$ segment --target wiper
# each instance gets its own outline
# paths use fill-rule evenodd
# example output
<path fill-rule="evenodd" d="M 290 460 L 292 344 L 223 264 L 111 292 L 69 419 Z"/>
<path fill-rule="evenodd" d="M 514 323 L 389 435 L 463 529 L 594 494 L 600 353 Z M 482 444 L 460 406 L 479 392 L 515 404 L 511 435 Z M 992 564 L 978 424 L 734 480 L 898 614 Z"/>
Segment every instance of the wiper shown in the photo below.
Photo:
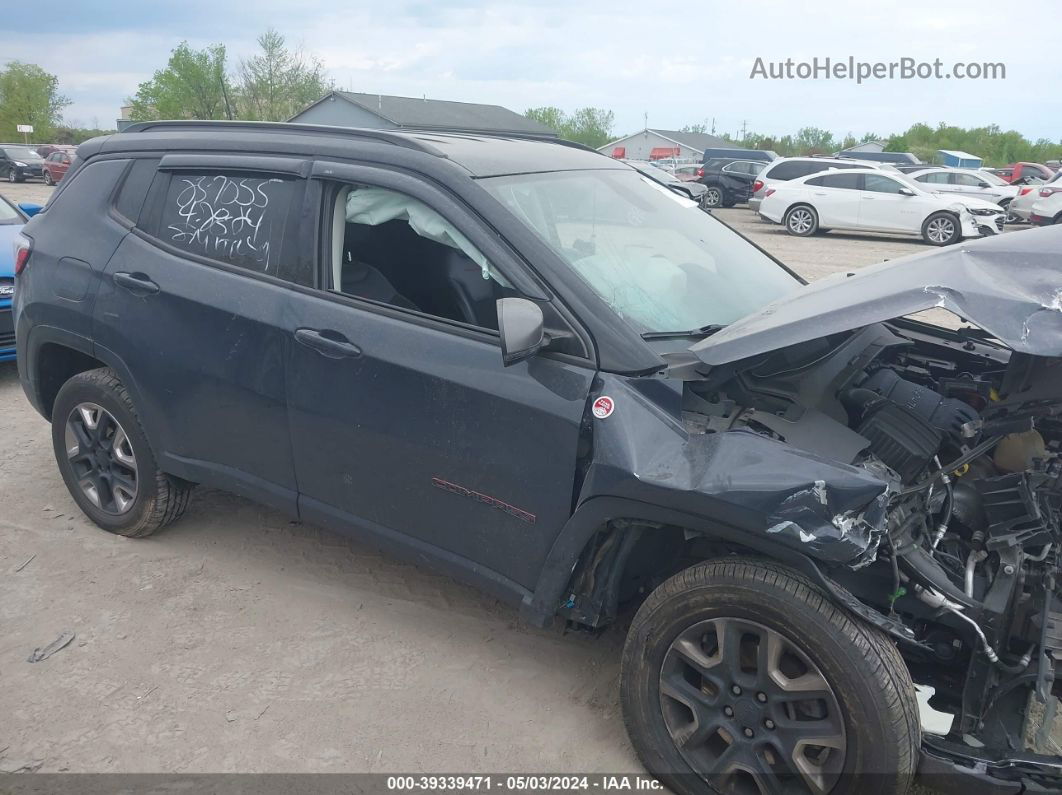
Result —
<path fill-rule="evenodd" d="M 709 336 L 726 327 L 721 324 L 710 324 L 694 329 L 682 331 L 662 331 L 648 332 L 641 334 L 641 337 L 646 340 L 674 338 L 680 337 Z"/>

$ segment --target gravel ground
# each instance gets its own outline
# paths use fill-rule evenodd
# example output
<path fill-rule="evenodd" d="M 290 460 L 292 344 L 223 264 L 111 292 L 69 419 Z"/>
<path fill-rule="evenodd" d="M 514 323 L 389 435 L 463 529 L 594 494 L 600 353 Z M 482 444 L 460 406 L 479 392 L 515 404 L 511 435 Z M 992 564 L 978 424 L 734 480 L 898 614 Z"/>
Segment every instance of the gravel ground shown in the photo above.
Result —
<path fill-rule="evenodd" d="M 133 541 L 104 533 L 85 519 L 68 496 L 52 458 L 49 429 L 21 394 L 14 363 L 0 364 L 0 505 L 0 771 L 165 772 L 571 771 L 635 772 L 641 769 L 626 739 L 617 701 L 618 662 L 624 627 L 615 627 L 597 639 L 527 628 L 510 609 L 475 591 L 225 493 L 199 488 L 183 521 L 152 538 Z M 741 209 L 719 211 L 724 218 L 809 278 L 925 249 L 916 241 L 835 234 L 809 240 L 792 238 Z M 52 189 L 32 184 L 0 186 L 0 192 L 17 201 L 43 201 Z M 41 663 L 29 664 L 26 657 L 66 631 L 77 633 L 71 644 Z"/>

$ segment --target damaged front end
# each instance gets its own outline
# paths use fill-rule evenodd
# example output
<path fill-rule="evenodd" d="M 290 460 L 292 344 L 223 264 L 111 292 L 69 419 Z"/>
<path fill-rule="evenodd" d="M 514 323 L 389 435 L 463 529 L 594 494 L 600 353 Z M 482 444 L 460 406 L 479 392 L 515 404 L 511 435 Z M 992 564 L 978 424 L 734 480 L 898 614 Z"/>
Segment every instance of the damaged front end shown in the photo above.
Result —
<path fill-rule="evenodd" d="M 771 540 L 813 559 L 851 608 L 896 638 L 933 723 L 924 724 L 924 770 L 928 775 L 964 773 L 991 783 L 995 792 L 1062 791 L 1062 758 L 1051 732 L 1062 684 L 1056 677 L 1062 650 L 1062 234 L 1023 233 L 934 253 L 806 287 L 685 350 L 664 351 L 671 388 L 651 379 L 618 379 L 605 385 L 633 417 L 621 424 L 600 423 L 582 494 L 623 494 L 648 502 L 659 502 Z M 933 307 L 947 308 L 979 326 L 952 331 L 901 317 Z"/>

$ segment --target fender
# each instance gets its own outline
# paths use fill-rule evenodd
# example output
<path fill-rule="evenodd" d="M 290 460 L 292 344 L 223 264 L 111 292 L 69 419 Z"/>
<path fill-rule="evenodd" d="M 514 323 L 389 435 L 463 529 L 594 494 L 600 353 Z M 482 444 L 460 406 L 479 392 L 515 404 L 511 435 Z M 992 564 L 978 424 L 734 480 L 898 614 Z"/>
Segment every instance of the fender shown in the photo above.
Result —
<path fill-rule="evenodd" d="M 20 380 L 24 392 L 32 407 L 46 419 L 50 420 L 49 413 L 44 405 L 39 376 L 39 358 L 41 349 L 48 344 L 56 344 L 97 359 L 91 339 L 66 330 L 46 325 L 34 325 L 29 327 L 24 341 L 19 347 L 19 355 L 17 361 Z M 25 324 L 20 324 L 20 328 L 25 328 Z M 18 338 L 23 335 L 17 331 Z"/>
<path fill-rule="evenodd" d="M 788 546 L 773 541 L 770 536 L 750 532 L 746 529 L 731 526 L 693 514 L 627 498 L 601 496 L 586 500 L 569 519 L 551 547 L 533 592 L 524 597 L 521 607 L 521 617 L 535 626 L 544 627 L 549 625 L 567 595 L 565 591 L 582 551 L 595 532 L 610 521 L 621 519 L 664 524 L 680 527 L 702 534 L 706 537 L 734 543 L 786 563 L 809 577 L 832 595 L 837 586 L 829 582 L 812 559 Z"/>

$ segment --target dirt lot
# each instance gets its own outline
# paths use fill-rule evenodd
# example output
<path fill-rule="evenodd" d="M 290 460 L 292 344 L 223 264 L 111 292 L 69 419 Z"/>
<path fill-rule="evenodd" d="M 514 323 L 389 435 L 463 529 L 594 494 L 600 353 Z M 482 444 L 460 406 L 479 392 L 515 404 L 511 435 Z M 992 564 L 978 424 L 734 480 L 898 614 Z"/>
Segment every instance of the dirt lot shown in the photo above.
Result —
<path fill-rule="evenodd" d="M 21 393 L 14 364 L 0 364 L 0 674 L 0 771 L 182 772 L 495 771 L 639 771 L 619 714 L 616 685 L 623 627 L 595 639 L 527 628 L 512 610 L 468 588 L 229 495 L 200 488 L 184 520 L 153 538 L 133 541 L 106 534 L 85 520 L 65 491 L 52 458 L 49 426 L 31 409 Z M 838 235 L 813 240 L 793 239 L 739 209 L 720 213 L 810 278 L 923 249 L 917 242 Z M 74 642 L 43 662 L 29 664 L 26 657 L 67 630 L 77 633 Z M 45 199 L 50 189 L 36 185 L 0 186 L 0 192 L 20 201 Z"/>

